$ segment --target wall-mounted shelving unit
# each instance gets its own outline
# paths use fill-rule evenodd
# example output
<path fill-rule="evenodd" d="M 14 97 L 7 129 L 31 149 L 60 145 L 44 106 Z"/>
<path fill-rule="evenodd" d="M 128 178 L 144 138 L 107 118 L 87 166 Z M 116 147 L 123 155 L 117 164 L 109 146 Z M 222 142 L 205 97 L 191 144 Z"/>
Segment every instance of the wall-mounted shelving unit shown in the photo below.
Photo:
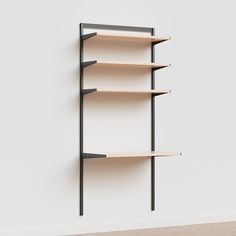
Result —
<path fill-rule="evenodd" d="M 155 157 L 179 156 L 182 153 L 155 151 L 155 97 L 161 95 L 169 93 L 171 91 L 167 89 L 155 89 L 155 71 L 170 66 L 170 64 L 163 64 L 155 63 L 155 45 L 161 43 L 170 39 L 170 37 L 155 37 L 155 28 L 126 26 L 106 25 L 82 23 L 80 25 L 80 215 L 83 215 L 83 200 L 84 194 L 83 190 L 84 182 L 84 160 L 94 158 L 125 158 L 127 157 L 132 158 L 147 157 L 151 159 L 151 210 L 155 210 Z M 84 136 L 83 117 L 84 95 L 95 94 L 100 95 L 104 94 L 117 95 L 124 95 L 128 94 L 139 95 L 150 95 L 151 104 L 151 147 L 149 152 L 139 153 L 115 153 L 111 154 L 91 153 L 84 152 Z M 84 72 L 87 67 L 92 67 L 96 70 L 96 67 L 108 68 L 117 67 L 124 69 L 128 68 L 141 69 L 150 69 L 151 85 L 150 90 L 112 90 L 93 88 L 84 89 Z M 83 61 L 84 57 L 84 40 L 100 40 L 121 41 L 147 43 L 151 46 L 151 63 L 137 63 L 115 62 L 106 62 L 94 60 L 92 61 Z M 103 30 L 110 31 L 134 32 L 145 33 L 145 35 L 116 34 L 112 33 L 95 32 L 86 34 L 84 33 L 84 29 Z"/>

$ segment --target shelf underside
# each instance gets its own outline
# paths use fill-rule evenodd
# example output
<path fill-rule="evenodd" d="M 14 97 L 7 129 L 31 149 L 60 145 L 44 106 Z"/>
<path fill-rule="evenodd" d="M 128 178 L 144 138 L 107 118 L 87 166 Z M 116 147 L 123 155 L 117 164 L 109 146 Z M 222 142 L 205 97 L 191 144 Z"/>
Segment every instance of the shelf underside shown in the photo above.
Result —
<path fill-rule="evenodd" d="M 169 93 L 172 91 L 170 90 L 165 89 L 147 90 L 110 90 L 102 89 L 93 88 L 89 89 L 83 89 L 82 91 L 82 95 L 85 95 L 94 93 L 99 94 L 119 94 L 142 95 L 150 95 L 157 96 Z"/>
<path fill-rule="evenodd" d="M 82 68 L 89 67 L 87 66 L 100 67 L 111 67 L 132 68 L 147 69 L 151 69 L 156 70 L 161 69 L 167 67 L 168 67 L 172 64 L 167 64 L 149 63 L 134 63 L 116 62 L 106 62 L 94 60 L 93 61 L 89 61 L 83 62 L 81 64 Z"/>
<path fill-rule="evenodd" d="M 130 157 L 134 158 L 139 157 L 162 157 L 177 156 L 181 155 L 181 153 L 175 152 L 164 152 L 158 151 L 160 152 L 150 151 L 152 152 L 138 153 L 123 153 L 109 154 L 105 154 L 87 153 L 83 153 L 82 156 L 84 159 L 89 158 L 119 158 Z"/>
<path fill-rule="evenodd" d="M 121 41 L 134 42 L 147 43 L 151 43 L 156 44 L 172 39 L 169 37 L 160 37 L 152 36 L 134 35 L 127 35 L 111 34 L 96 32 L 92 33 L 82 35 L 82 40 L 84 41 L 89 39 L 102 40 L 108 40 Z"/>

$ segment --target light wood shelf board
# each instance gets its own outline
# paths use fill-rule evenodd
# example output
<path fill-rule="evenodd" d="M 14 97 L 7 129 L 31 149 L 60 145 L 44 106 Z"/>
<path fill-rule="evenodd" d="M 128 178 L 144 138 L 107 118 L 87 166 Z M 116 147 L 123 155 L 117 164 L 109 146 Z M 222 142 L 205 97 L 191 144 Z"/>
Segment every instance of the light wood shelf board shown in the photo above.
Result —
<path fill-rule="evenodd" d="M 126 41 L 136 42 L 149 43 L 160 43 L 171 39 L 171 37 L 161 37 L 153 36 L 135 35 L 130 35 L 114 34 L 108 33 L 110 34 L 100 32 L 97 32 L 85 35 L 84 36 L 85 40 L 91 39 L 100 40 L 107 40 Z"/>
<path fill-rule="evenodd" d="M 150 69 L 153 68 L 161 68 L 170 66 L 170 64 L 166 64 L 150 63 L 135 63 L 119 62 L 110 62 L 96 61 L 98 62 L 92 65 L 94 66 L 101 67 L 105 66 L 106 67 L 122 67 L 133 68 L 131 67 L 138 68 Z"/>
<path fill-rule="evenodd" d="M 165 157 L 178 156 L 182 154 L 177 152 L 172 152 L 154 151 L 148 151 L 150 152 L 136 153 L 130 153 L 132 152 L 126 153 L 112 153 L 108 154 L 102 153 L 104 154 L 98 153 L 83 153 L 83 158 L 87 159 L 98 158 L 129 158 L 146 157 Z"/>
<path fill-rule="evenodd" d="M 107 153 L 106 158 L 114 158 L 131 157 L 160 157 L 177 156 L 181 155 L 181 153 L 173 152 L 164 152 L 158 151 L 160 152 L 153 152 L 137 153 L 126 153 L 108 154 Z"/>
<path fill-rule="evenodd" d="M 84 89 L 83 92 L 84 95 L 91 94 L 110 94 L 108 93 L 115 94 L 129 94 L 133 95 L 138 94 L 136 95 L 148 94 L 146 95 L 150 94 L 150 95 L 152 94 L 157 96 L 158 95 L 166 94 L 171 92 L 172 91 L 168 89 L 164 89 L 146 90 L 117 90 L 101 89 L 93 88 L 91 89 Z"/>
<path fill-rule="evenodd" d="M 165 89 L 151 90 L 111 90 L 99 89 L 95 92 L 100 93 L 132 93 L 136 94 L 134 93 L 140 94 L 138 93 L 145 94 L 160 93 L 168 93 L 172 91 L 170 90 Z"/>

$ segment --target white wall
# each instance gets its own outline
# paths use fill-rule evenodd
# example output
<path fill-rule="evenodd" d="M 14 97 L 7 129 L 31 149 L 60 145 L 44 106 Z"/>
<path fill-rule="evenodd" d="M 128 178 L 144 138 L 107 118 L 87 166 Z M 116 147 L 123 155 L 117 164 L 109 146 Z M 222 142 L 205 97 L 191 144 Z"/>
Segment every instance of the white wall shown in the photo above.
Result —
<path fill-rule="evenodd" d="M 236 195 L 234 179 L 236 180 L 234 146 L 235 121 L 236 115 L 234 104 L 236 99 L 235 88 L 236 84 L 234 63 L 236 34 L 234 24 L 236 18 L 234 1 L 134 1 L 129 0 L 111 1 L 107 0 L 93 1 L 57 1 L 53 0 L 47 1 L 5 1 L 0 1 L 0 144 L 0 232 L 23 232 L 28 231 L 30 236 L 37 231 L 46 235 L 101 231 L 116 229 L 133 228 L 236 219 Z M 174 158 L 157 160 L 157 203 L 157 212 L 150 212 L 150 163 L 149 159 L 127 160 L 88 160 L 85 165 L 85 216 L 79 217 L 79 86 L 79 50 L 78 43 L 80 22 L 130 25 L 156 27 L 157 35 L 171 35 L 173 41 L 157 46 L 157 62 L 172 62 L 172 67 L 157 72 L 157 83 L 162 88 L 172 88 L 172 94 L 157 98 L 157 146 L 164 150 L 179 150 L 183 152 L 182 159 Z M 85 114 L 87 135 L 85 139 L 85 148 L 89 151 L 129 151 L 149 149 L 150 138 L 149 121 L 150 117 L 147 97 L 122 99 L 108 97 L 98 98 L 94 104 L 92 98 L 87 97 Z M 134 71 L 119 72 L 120 84 L 114 79 L 104 78 L 100 70 L 99 83 L 101 87 L 107 86 L 137 88 L 149 85 L 146 71 L 141 75 Z M 150 56 L 146 47 L 135 54 L 138 45 L 133 45 L 123 59 L 129 60 L 146 61 Z M 87 86 L 97 83 L 94 72 L 88 70 Z M 113 59 L 122 60 L 126 46 L 121 50 L 122 46 L 118 44 L 117 57 Z M 86 57 L 93 57 L 91 53 L 100 53 L 93 46 L 94 51 L 87 51 Z M 133 135 L 123 135 L 126 127 Z M 98 45 L 100 49 L 105 49 L 105 45 Z M 107 137 L 110 142 L 103 142 Z M 113 133 L 111 127 L 116 129 Z"/>

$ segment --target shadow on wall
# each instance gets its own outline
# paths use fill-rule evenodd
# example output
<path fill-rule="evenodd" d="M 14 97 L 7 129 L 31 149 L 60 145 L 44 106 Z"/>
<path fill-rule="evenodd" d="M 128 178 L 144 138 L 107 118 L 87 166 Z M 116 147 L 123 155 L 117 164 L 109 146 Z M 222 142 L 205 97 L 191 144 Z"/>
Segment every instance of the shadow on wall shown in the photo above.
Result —
<path fill-rule="evenodd" d="M 85 172 L 85 181 L 91 186 L 92 184 L 95 189 L 99 188 L 99 184 L 101 186 L 107 185 L 109 188 L 117 184 L 120 185 L 120 180 L 123 179 L 127 180 L 132 179 L 132 173 L 134 173 L 133 177 L 137 177 L 136 173 L 139 171 L 142 172 L 145 164 L 150 164 L 150 160 L 147 158 L 118 158 L 114 159 L 104 158 L 100 158 L 96 159 L 89 159 L 85 160 L 84 164 Z M 137 185 L 139 185 L 139 181 L 136 181 Z M 132 181 L 133 185 L 135 183 Z"/>

